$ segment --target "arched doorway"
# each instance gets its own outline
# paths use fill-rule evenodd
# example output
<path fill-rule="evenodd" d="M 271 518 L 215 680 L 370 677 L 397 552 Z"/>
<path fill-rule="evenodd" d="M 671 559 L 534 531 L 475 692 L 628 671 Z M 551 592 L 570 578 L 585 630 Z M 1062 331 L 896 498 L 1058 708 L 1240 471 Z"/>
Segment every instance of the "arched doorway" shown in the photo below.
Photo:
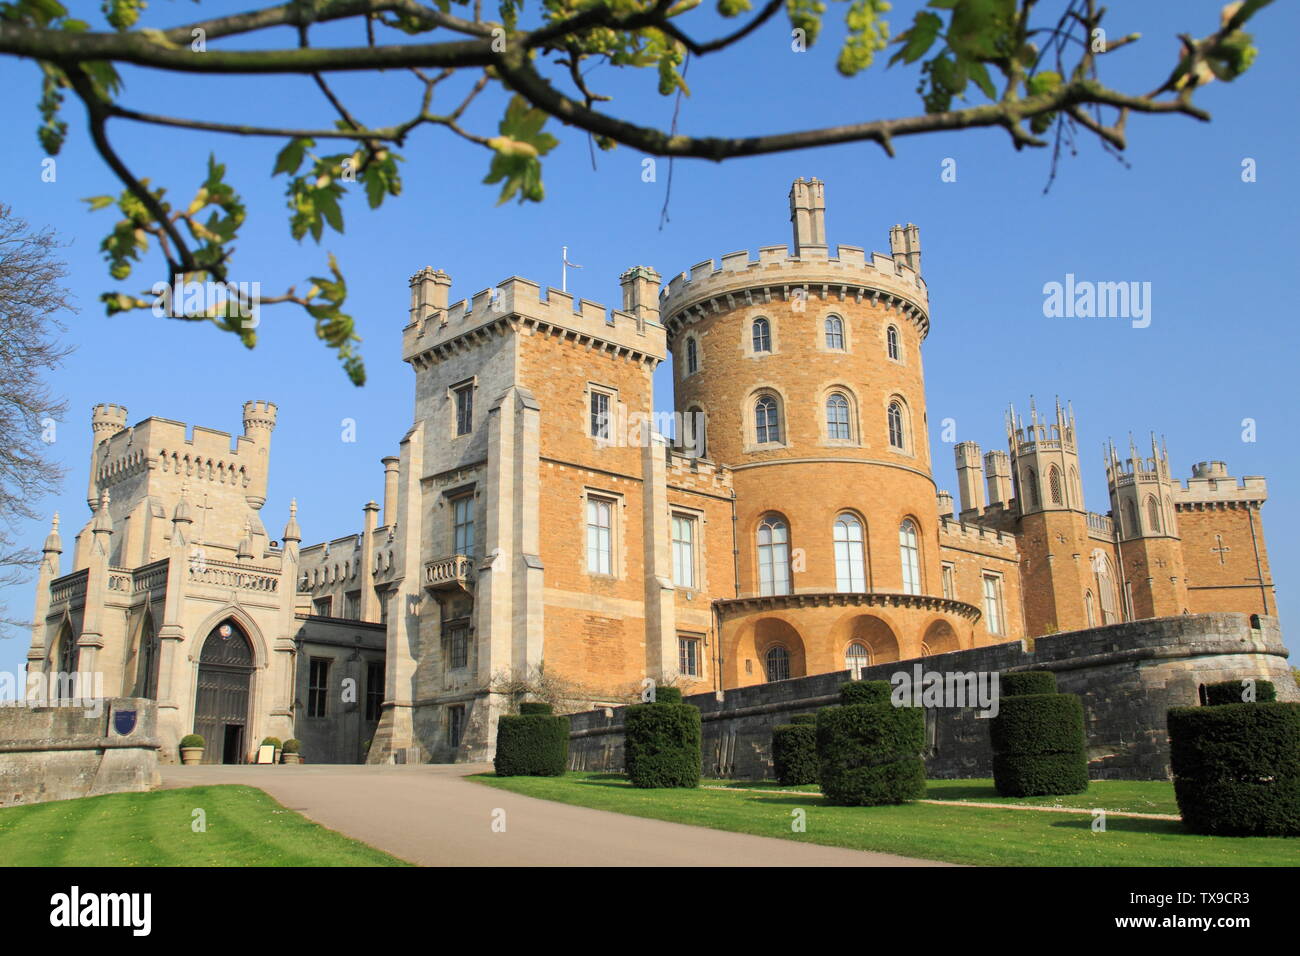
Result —
<path fill-rule="evenodd" d="M 210 631 L 201 651 L 195 707 L 194 731 L 205 739 L 204 763 L 242 763 L 248 750 L 247 736 L 251 679 L 253 671 L 252 647 L 240 626 L 229 618 Z"/>

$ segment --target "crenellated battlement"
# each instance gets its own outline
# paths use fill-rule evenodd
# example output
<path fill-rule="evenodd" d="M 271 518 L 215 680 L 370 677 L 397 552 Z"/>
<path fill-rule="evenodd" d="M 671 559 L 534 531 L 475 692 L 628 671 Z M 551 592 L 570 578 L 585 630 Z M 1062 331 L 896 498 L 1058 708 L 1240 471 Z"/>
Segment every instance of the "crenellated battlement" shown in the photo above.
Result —
<path fill-rule="evenodd" d="M 708 459 L 687 455 L 666 447 L 666 472 L 669 482 L 695 490 L 730 494 L 733 486 L 732 469 Z"/>
<path fill-rule="evenodd" d="M 524 278 L 512 276 L 470 298 L 449 304 L 444 308 L 429 306 L 425 315 L 417 318 L 403 330 L 403 358 L 410 363 L 418 357 L 437 360 L 444 354 L 478 338 L 489 335 L 501 324 L 522 324 L 533 330 L 570 335 L 602 343 L 631 357 L 657 362 L 666 358 L 666 342 L 664 330 L 657 322 L 641 320 L 629 313 L 552 288 L 546 288 L 544 296 L 540 285 Z"/>
<path fill-rule="evenodd" d="M 940 515 L 939 533 L 941 548 L 946 543 L 950 544 L 960 542 L 998 550 L 1011 559 L 1018 554 L 1019 547 L 1016 535 L 976 524 L 968 524 L 949 515 Z"/>
<path fill-rule="evenodd" d="M 1239 504 L 1261 505 L 1267 498 L 1267 483 L 1265 478 L 1260 476 L 1248 476 L 1238 479 L 1229 474 L 1226 463 L 1218 461 L 1196 463 L 1191 477 L 1184 483 L 1175 481 L 1173 488 L 1175 506 L 1179 509 L 1187 509 Z"/>
<path fill-rule="evenodd" d="M 756 295 L 761 303 L 775 296 L 787 298 L 792 288 L 803 288 L 826 297 L 833 294 L 844 298 L 867 299 L 900 309 L 917 323 L 923 336 L 929 329 L 928 290 L 922 277 L 900 259 L 880 253 L 866 254 L 862 248 L 840 244 L 834 257 L 825 246 L 803 246 L 795 256 L 785 244 L 759 247 L 756 257 L 746 250 L 723 255 L 720 260 L 707 259 L 674 277 L 661 292 L 661 315 L 670 336 L 674 336 L 691 316 L 717 307 L 732 308 L 739 304 L 752 304 Z"/>

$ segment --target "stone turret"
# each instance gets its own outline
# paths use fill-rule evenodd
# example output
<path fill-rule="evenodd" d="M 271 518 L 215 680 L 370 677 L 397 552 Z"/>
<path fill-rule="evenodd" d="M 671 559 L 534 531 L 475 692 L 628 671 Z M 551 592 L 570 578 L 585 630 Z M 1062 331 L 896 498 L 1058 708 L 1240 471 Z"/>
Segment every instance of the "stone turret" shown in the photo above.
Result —
<path fill-rule="evenodd" d="M 102 403 L 93 406 L 91 423 L 92 439 L 91 464 L 87 496 L 87 505 L 93 513 L 97 509 L 100 497 L 97 478 L 103 455 L 103 444 L 113 436 L 127 428 L 128 409 L 124 406 L 110 403 Z"/>
<path fill-rule="evenodd" d="M 799 178 L 794 181 L 789 194 L 790 214 L 793 230 L 793 252 L 796 257 L 811 249 L 820 249 L 824 253 L 827 247 L 825 219 L 824 183 L 817 178 L 807 179 Z"/>
<path fill-rule="evenodd" d="M 957 444 L 954 449 L 958 479 L 960 508 L 963 515 L 968 512 L 981 513 L 984 508 L 984 491 L 980 449 L 977 443 L 968 441 Z"/>

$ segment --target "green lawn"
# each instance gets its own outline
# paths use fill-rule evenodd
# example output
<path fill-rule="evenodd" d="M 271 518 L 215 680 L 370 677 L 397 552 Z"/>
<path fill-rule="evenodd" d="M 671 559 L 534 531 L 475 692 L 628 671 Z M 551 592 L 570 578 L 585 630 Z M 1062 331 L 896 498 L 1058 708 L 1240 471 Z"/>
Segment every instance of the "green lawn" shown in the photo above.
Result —
<path fill-rule="evenodd" d="M 1008 798 L 998 794 L 991 779 L 927 780 L 927 799 L 1016 804 L 1030 806 L 1067 807 L 1175 815 L 1179 814 L 1172 783 L 1168 781 L 1092 781 L 1087 792 L 1082 794 L 1028 798 Z M 821 792 L 817 784 L 784 787 L 773 781 L 740 781 L 725 779 L 705 779 L 701 786 L 724 787 L 735 789 L 757 789 L 777 791 Z"/>
<path fill-rule="evenodd" d="M 18 866 L 406 866 L 406 862 L 319 825 L 286 808 L 259 789 L 237 785 L 217 785 L 66 800 L 0 810 L 0 865 Z M 194 809 L 202 809 L 206 815 L 206 832 L 193 832 Z"/>
<path fill-rule="evenodd" d="M 525 795 L 597 809 L 723 830 L 966 864 L 1026 866 L 1294 866 L 1300 859 L 1300 841 L 1294 839 L 1206 837 L 1184 833 L 1181 822 L 1108 817 L 1105 832 L 1092 832 L 1092 815 L 922 804 L 857 808 L 828 806 L 820 796 L 800 796 L 777 790 L 762 792 L 738 790 L 638 790 L 617 774 L 569 773 L 561 778 L 473 776 L 481 783 Z M 1171 787 L 1160 782 L 1096 782 L 1081 797 L 1049 799 L 1078 801 L 1080 805 L 1164 812 Z M 931 781 L 931 798 L 1015 801 L 996 797 L 987 781 Z M 792 833 L 793 810 L 806 810 L 806 833 Z"/>

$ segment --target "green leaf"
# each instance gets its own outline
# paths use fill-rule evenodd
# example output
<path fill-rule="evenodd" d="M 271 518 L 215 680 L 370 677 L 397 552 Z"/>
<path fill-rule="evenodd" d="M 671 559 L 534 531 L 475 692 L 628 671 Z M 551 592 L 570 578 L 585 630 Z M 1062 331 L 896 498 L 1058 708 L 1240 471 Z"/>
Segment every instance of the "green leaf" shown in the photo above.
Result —
<path fill-rule="evenodd" d="M 926 53 L 933 44 L 943 24 L 942 19 L 935 14 L 923 11 L 917 13 L 913 26 L 897 39 L 903 46 L 890 60 L 891 65 L 900 61 L 907 65 L 914 62 Z"/>
<path fill-rule="evenodd" d="M 307 149 L 315 145 L 314 140 L 307 138 L 294 138 L 278 153 L 272 175 L 277 175 L 281 173 L 295 174 L 300 167 Z"/>

